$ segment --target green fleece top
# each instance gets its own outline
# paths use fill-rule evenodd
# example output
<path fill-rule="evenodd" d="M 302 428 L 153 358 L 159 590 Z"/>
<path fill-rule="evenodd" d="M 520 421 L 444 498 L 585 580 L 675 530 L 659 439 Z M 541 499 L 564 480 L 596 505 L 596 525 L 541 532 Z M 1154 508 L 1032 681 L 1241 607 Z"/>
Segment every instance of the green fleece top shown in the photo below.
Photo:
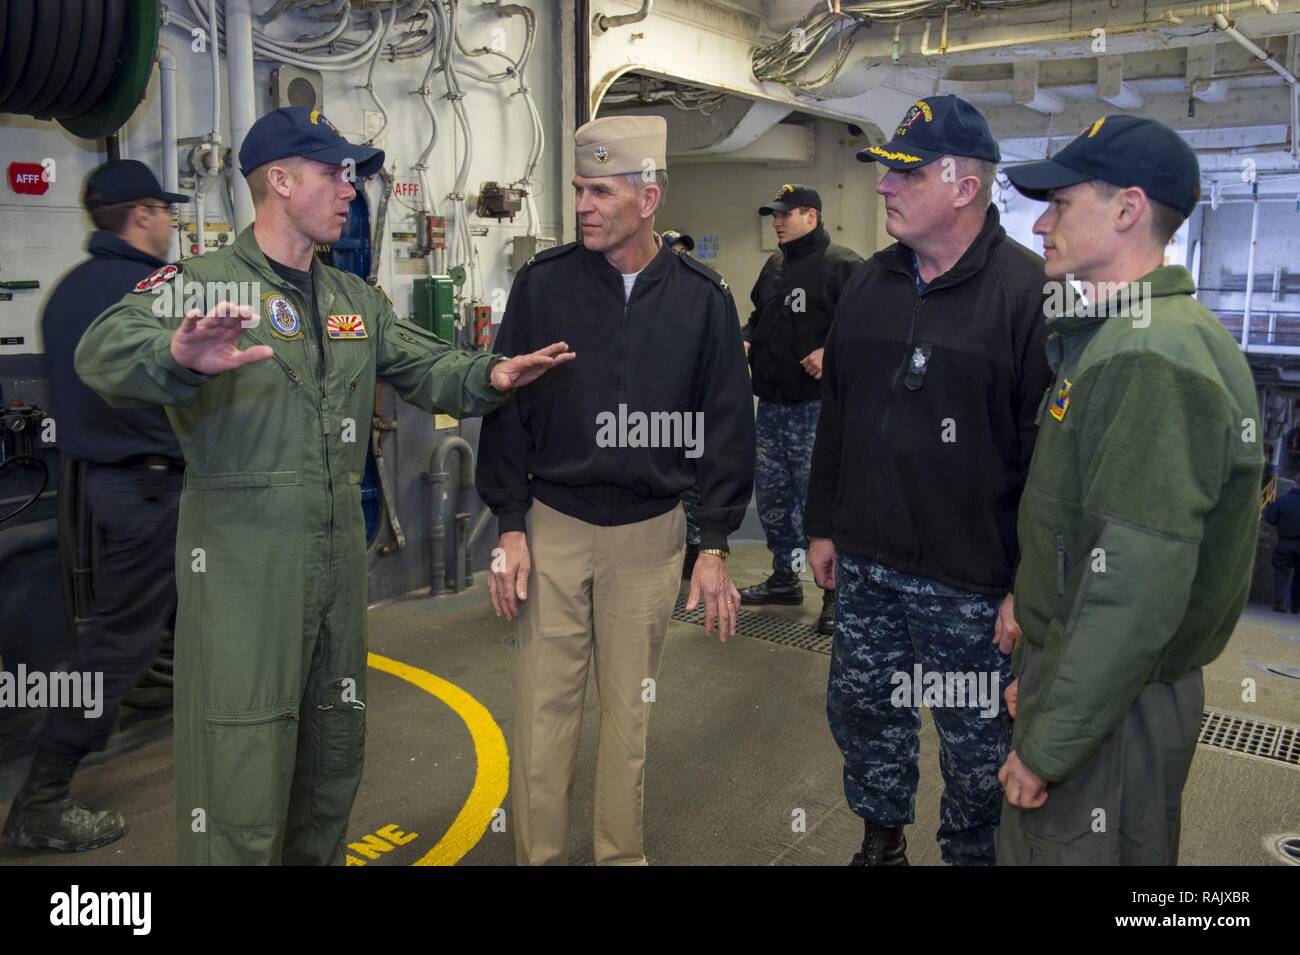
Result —
<path fill-rule="evenodd" d="M 1113 295 L 1106 310 L 1049 319 L 1048 359 L 1057 378 L 1038 409 L 1039 434 L 1019 512 L 1020 561 L 1014 587 L 1016 616 L 1026 642 L 1042 650 L 1029 673 L 1018 647 L 1019 705 L 1012 746 L 1028 768 L 1049 781 L 1067 780 L 1081 769 L 1149 682 L 1172 681 L 1219 656 L 1247 599 L 1258 525 L 1258 491 L 1264 462 L 1256 391 L 1249 367 L 1237 344 L 1210 311 L 1191 298 L 1196 287 L 1185 268 L 1165 265 L 1124 289 L 1132 303 L 1145 288 L 1149 307 L 1116 315 L 1125 293 Z"/>

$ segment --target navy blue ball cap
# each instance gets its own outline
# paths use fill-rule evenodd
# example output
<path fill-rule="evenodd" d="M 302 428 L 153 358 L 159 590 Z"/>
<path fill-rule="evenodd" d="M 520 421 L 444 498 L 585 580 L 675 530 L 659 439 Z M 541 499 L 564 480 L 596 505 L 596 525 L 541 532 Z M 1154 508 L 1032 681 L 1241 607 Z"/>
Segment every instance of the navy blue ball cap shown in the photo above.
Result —
<path fill-rule="evenodd" d="M 1121 188 L 1138 187 L 1151 199 L 1177 210 L 1185 217 L 1191 214 L 1200 198 L 1200 171 L 1195 152 L 1173 129 L 1151 119 L 1121 114 L 1100 117 L 1051 159 L 1005 167 L 1004 172 L 1017 191 L 1032 199 L 1046 202 L 1051 191 L 1091 180 L 1101 180 Z"/>
<path fill-rule="evenodd" d="M 345 139 L 321 111 L 302 107 L 284 107 L 271 111 L 257 120 L 245 136 L 239 155 L 240 168 L 245 176 L 266 163 L 289 157 L 302 157 L 331 165 L 344 165 L 349 158 L 354 162 L 357 176 L 363 178 L 379 171 L 384 162 L 385 152 L 373 147 L 354 144 Z"/>
<path fill-rule="evenodd" d="M 670 229 L 662 232 L 661 237 L 666 244 L 670 247 L 677 243 L 683 244 L 687 251 L 692 251 L 695 247 L 695 243 L 693 239 L 689 234 L 681 233 L 675 230 Z"/>
<path fill-rule="evenodd" d="M 110 160 L 92 170 L 86 181 L 83 203 L 87 210 L 148 198 L 160 199 L 168 203 L 186 203 L 190 201 L 189 196 L 165 191 L 152 172 L 144 163 L 134 160 Z"/>
<path fill-rule="evenodd" d="M 800 208 L 811 208 L 820 211 L 823 205 L 818 192 L 810 186 L 799 184 L 786 183 L 782 185 L 779 191 L 773 199 L 758 209 L 760 216 L 767 216 L 777 212 L 785 213 Z"/>
<path fill-rule="evenodd" d="M 922 98 L 910 107 L 896 128 L 893 137 L 882 146 L 871 146 L 857 152 L 857 160 L 864 162 L 878 162 L 895 169 L 919 168 L 946 155 L 979 159 L 994 162 L 1000 161 L 1000 150 L 984 117 L 971 103 L 951 94 Z"/>

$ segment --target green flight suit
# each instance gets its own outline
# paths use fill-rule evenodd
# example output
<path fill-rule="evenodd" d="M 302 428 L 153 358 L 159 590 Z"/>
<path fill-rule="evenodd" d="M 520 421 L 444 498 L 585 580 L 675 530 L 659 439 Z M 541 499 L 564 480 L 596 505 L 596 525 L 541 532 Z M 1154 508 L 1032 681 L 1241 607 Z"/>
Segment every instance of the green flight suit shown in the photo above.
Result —
<path fill-rule="evenodd" d="M 76 353 L 76 369 L 86 383 L 110 400 L 164 404 L 187 461 L 177 537 L 176 709 L 175 714 L 178 861 L 182 864 L 340 864 L 347 824 L 362 772 L 366 697 L 366 551 L 360 493 L 377 377 L 417 407 L 463 417 L 486 414 L 503 400 L 488 379 L 493 356 L 467 354 L 395 315 L 385 296 L 358 278 L 313 261 L 312 273 L 322 329 L 316 330 L 308 303 L 267 262 L 249 227 L 232 247 L 183 262 L 181 274 L 148 290 L 149 278 L 91 324 Z M 169 352 L 181 308 L 156 316 L 157 297 L 170 284 L 174 295 L 204 282 L 207 307 L 240 294 L 235 286 L 213 291 L 206 283 L 258 283 L 252 301 L 261 303 L 261 322 L 243 334 L 238 346 L 270 345 L 275 358 L 210 377 L 179 366 Z"/>

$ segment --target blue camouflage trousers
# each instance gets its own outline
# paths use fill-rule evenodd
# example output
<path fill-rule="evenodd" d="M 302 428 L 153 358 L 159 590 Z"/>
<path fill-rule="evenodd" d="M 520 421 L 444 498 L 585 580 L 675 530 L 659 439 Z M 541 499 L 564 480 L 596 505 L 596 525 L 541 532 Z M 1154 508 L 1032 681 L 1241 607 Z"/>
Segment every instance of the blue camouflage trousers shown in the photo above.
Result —
<path fill-rule="evenodd" d="M 931 711 L 940 739 L 940 766 L 944 782 L 937 839 L 945 863 L 956 865 L 993 865 L 995 836 L 1003 795 L 996 775 L 1010 749 L 1011 725 L 1001 694 L 1012 679 L 1010 660 L 992 642 L 1000 598 L 958 590 L 929 579 L 900 572 L 871 561 L 840 554 L 837 564 L 836 615 L 827 702 L 829 724 L 845 760 L 844 779 L 847 801 L 854 812 L 875 825 L 893 828 L 914 822 L 915 798 L 918 782 L 922 701 Z"/>
<path fill-rule="evenodd" d="M 796 566 L 794 551 L 799 548 L 806 553 L 807 543 L 803 525 L 803 508 L 807 495 L 812 454 L 820 406 L 819 400 L 784 405 L 759 398 L 756 421 L 755 502 L 768 547 L 773 556 L 772 570 L 788 576 Z"/>

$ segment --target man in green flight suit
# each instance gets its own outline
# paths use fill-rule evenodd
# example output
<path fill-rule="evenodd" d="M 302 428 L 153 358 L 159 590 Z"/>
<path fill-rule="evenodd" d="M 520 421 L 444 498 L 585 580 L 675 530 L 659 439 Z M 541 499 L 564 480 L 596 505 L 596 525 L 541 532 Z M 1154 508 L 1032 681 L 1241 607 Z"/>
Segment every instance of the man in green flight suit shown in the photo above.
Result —
<path fill-rule="evenodd" d="M 253 195 L 257 220 L 228 248 L 160 269 L 94 322 L 76 350 L 76 369 L 85 382 L 108 398 L 165 405 L 187 464 L 177 537 L 176 790 L 178 861 L 183 864 L 341 864 L 347 824 L 362 773 L 366 690 L 366 556 L 360 490 L 377 377 L 417 407 L 464 417 L 484 414 L 500 404 L 505 394 L 574 356 L 563 342 L 517 358 L 467 354 L 397 316 L 380 290 L 314 259 L 314 243 L 337 241 L 356 190 L 351 182 L 383 167 L 383 151 L 348 143 L 319 111 L 295 107 L 274 110 L 253 124 L 240 150 L 240 164 Z"/>
<path fill-rule="evenodd" d="M 1164 247 L 1200 198 L 1196 154 L 1173 130 L 1149 119 L 1115 114 L 1099 119 L 1051 159 L 1004 170 L 1019 192 L 1050 204 L 1033 228 L 1046 242 L 1048 359 L 1057 379 L 1039 407 L 1039 432 L 1019 512 L 1020 561 L 1014 583 L 1014 619 L 996 633 L 1005 651 L 1021 631 L 1007 698 L 1015 718 L 1011 751 L 998 776 L 1006 794 L 996 843 L 998 864 L 1176 865 L 1182 793 L 1196 745 L 1204 698 L 1202 668 L 1222 653 L 1247 598 L 1259 521 L 1257 497 L 1263 465 L 1258 404 L 1250 368 L 1237 343 L 1213 314 L 1193 299 L 1194 280 L 1184 267 L 1163 264 Z M 1072 305 L 1074 279 L 1081 281 L 1089 302 Z"/>

